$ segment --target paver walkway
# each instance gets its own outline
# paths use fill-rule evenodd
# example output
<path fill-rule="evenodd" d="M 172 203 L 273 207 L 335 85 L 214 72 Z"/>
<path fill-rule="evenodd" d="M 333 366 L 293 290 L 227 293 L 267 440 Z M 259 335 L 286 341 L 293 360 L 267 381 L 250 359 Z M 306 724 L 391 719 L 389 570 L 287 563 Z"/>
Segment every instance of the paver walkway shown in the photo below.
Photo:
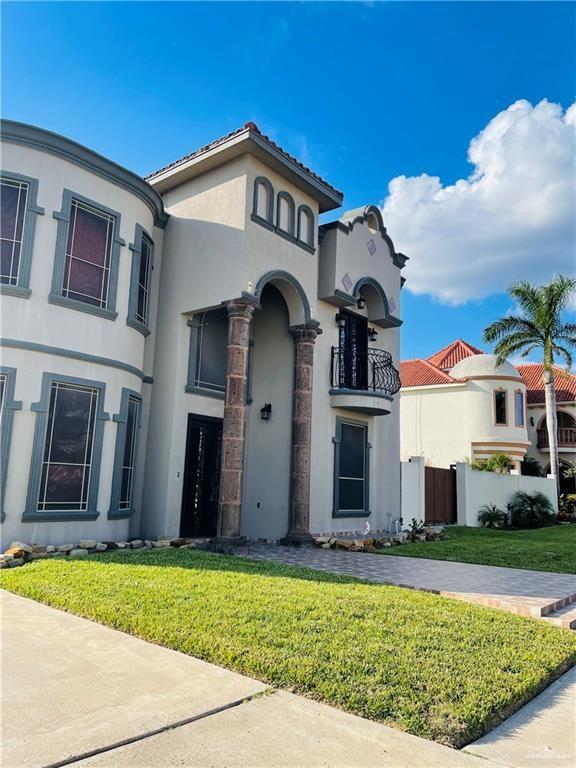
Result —
<path fill-rule="evenodd" d="M 289 547 L 259 544 L 252 544 L 247 550 L 242 549 L 238 552 L 248 557 L 354 576 L 375 582 L 428 590 L 450 597 L 494 607 L 503 608 L 522 615 L 540 617 L 558 611 L 568 604 L 576 600 L 576 576 L 500 567 L 417 558 L 399 557 L 341 550 L 328 550 L 315 547 Z"/>
<path fill-rule="evenodd" d="M 257 681 L 21 597 L 0 591 L 2 626 L 2 705 L 0 757 L 1 768 L 51 768 L 73 764 L 86 768 L 169 768 L 373 768 L 492 768 L 496 764 L 288 693 L 276 691 Z"/>

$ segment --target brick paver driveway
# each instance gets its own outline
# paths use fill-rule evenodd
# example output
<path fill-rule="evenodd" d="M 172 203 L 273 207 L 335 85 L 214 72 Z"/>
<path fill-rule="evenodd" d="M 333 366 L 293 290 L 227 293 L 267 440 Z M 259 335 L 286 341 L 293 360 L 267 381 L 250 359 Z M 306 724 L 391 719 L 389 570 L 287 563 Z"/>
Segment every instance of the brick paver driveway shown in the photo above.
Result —
<path fill-rule="evenodd" d="M 335 550 L 326 550 L 314 547 L 289 547 L 259 544 L 252 544 L 246 552 L 247 557 L 313 568 L 334 573 L 351 575 L 371 581 L 428 590 L 458 599 L 507 609 L 523 615 L 544 616 L 576 600 L 576 576 L 473 564 Z"/>

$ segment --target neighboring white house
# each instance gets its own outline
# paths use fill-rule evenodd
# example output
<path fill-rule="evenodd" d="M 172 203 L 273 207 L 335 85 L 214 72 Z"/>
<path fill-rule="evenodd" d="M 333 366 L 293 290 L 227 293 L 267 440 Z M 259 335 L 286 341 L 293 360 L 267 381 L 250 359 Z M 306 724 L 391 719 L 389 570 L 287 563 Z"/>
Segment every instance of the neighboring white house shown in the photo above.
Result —
<path fill-rule="evenodd" d="M 401 363 L 401 454 L 404 460 L 411 456 L 423 456 L 431 466 L 448 467 L 467 457 L 477 459 L 487 458 L 497 450 L 509 454 L 518 468 L 525 455 L 535 458 L 546 473 L 550 469 L 544 400 L 543 365 L 534 363 L 519 364 L 515 367 L 508 363 L 496 368 L 494 357 L 459 339 L 427 359 L 408 360 Z M 576 376 L 556 366 L 555 381 L 561 470 L 576 466 Z M 575 492 L 575 478 L 564 478 L 561 474 L 561 486 L 564 491 Z"/>
<path fill-rule="evenodd" d="M 530 445 L 526 424 L 526 385 L 516 368 L 507 362 L 497 367 L 494 355 L 489 355 L 461 340 L 457 340 L 429 358 L 403 361 L 401 365 L 401 453 L 403 460 L 413 456 L 423 456 L 428 464 L 438 467 L 448 467 L 467 458 L 485 460 L 498 451 L 509 454 L 517 470 Z"/>
<path fill-rule="evenodd" d="M 395 251 L 376 206 L 363 207 L 320 226 L 318 216 L 341 206 L 342 194 L 267 138 L 251 123 L 152 174 L 146 180 L 66 138 L 27 124 L 2 122 L 1 419 L 2 538 L 4 545 L 16 539 L 46 543 L 76 542 L 81 538 L 117 540 L 133 535 L 217 535 L 228 541 L 250 538 L 308 540 L 310 533 L 356 530 L 367 517 L 375 530 L 385 528 L 400 512 L 398 373 L 401 271 L 407 258 Z"/>

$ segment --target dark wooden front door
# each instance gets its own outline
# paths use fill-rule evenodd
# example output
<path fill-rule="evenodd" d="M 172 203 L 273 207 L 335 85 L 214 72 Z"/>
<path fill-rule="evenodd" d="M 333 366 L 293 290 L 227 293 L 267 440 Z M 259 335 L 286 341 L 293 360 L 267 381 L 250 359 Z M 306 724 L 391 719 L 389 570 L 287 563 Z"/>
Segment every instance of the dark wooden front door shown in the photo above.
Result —
<path fill-rule="evenodd" d="M 425 523 L 432 524 L 442 524 L 457 523 L 456 470 L 425 466 Z"/>
<path fill-rule="evenodd" d="M 222 420 L 189 414 L 188 423 L 180 531 L 180 535 L 184 537 L 215 536 L 217 531 L 222 435 Z"/>
<path fill-rule="evenodd" d="M 368 337 L 368 325 L 367 318 L 342 310 L 343 322 L 340 327 L 339 340 L 339 351 L 340 355 L 339 366 L 339 384 L 340 388 L 356 389 L 363 390 L 367 389 L 368 371 L 367 359 Z"/>

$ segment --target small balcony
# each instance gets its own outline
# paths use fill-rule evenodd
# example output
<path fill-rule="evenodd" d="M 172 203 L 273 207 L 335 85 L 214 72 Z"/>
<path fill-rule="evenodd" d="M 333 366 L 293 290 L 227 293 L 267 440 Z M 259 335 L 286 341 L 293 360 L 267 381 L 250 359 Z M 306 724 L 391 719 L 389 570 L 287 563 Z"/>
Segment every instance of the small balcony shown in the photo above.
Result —
<path fill-rule="evenodd" d="M 559 448 L 571 450 L 576 450 L 576 427 L 559 427 L 557 430 L 557 439 Z M 548 432 L 546 428 L 539 428 L 537 431 L 537 447 L 541 450 L 549 450 L 549 443 Z"/>
<path fill-rule="evenodd" d="M 374 415 L 390 414 L 392 398 L 399 390 L 401 385 L 399 371 L 393 366 L 391 354 L 381 349 L 371 348 L 360 350 L 348 350 L 341 347 L 332 347 L 330 374 L 330 393 L 332 406 Z"/>

